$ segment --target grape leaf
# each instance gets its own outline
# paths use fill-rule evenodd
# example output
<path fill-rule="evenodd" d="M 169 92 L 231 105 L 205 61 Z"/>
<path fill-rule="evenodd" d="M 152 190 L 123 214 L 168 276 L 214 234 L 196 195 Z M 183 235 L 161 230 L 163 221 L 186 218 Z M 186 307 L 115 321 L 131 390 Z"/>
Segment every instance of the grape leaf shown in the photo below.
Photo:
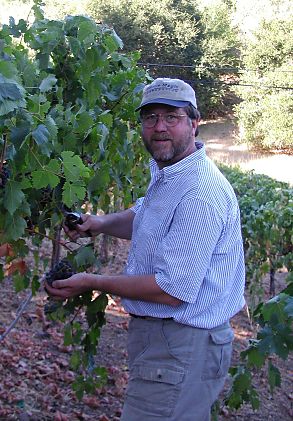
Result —
<path fill-rule="evenodd" d="M 32 172 L 33 187 L 37 189 L 43 188 L 48 186 L 49 184 L 51 188 L 55 188 L 58 184 L 60 180 L 56 173 L 60 172 L 60 164 L 57 159 L 52 159 L 44 169 L 38 170 Z"/>
<path fill-rule="evenodd" d="M 4 99 L 17 100 L 22 99 L 22 94 L 16 83 L 12 83 L 2 82 L 1 84 L 1 78 L 0 80 L 0 101 L 2 101 Z"/>
<path fill-rule="evenodd" d="M 76 264 L 79 266 L 86 266 L 91 265 L 96 261 L 96 257 L 93 250 L 90 246 L 84 246 L 86 247 L 81 247 L 78 251 L 75 257 Z"/>
<path fill-rule="evenodd" d="M 59 177 L 45 170 L 36 170 L 38 171 L 33 171 L 32 174 L 33 187 L 37 189 L 43 188 L 48 186 L 49 184 L 52 189 L 58 185 L 59 181 Z"/>
<path fill-rule="evenodd" d="M 56 85 L 57 81 L 57 79 L 54 75 L 50 75 L 43 79 L 39 87 L 40 91 L 42 92 L 46 92 L 51 90 L 54 85 Z"/>
<path fill-rule="evenodd" d="M 49 141 L 50 133 L 46 126 L 43 124 L 41 124 L 37 126 L 37 127 L 32 133 L 33 138 L 36 142 L 43 154 L 49 156 L 51 148 L 49 146 Z"/>
<path fill-rule="evenodd" d="M 279 387 L 281 386 L 281 377 L 279 369 L 273 365 L 271 361 L 269 361 L 268 366 L 268 377 L 271 393 L 273 393 L 273 391 L 276 386 Z"/>
<path fill-rule="evenodd" d="M 5 221 L 5 234 L 7 239 L 16 240 L 20 238 L 24 233 L 27 226 L 27 224 L 25 220 L 20 216 L 16 216 L 16 215 L 11 216 L 7 215 L 7 217 Z"/>
<path fill-rule="evenodd" d="M 16 210 L 17 209 L 18 209 L 22 202 L 24 198 L 25 197 L 23 192 L 22 192 L 20 183 L 16 182 L 17 181 L 9 180 L 5 188 L 4 202 L 4 206 L 12 216 Z"/>
<path fill-rule="evenodd" d="M 67 181 L 72 182 L 72 183 L 77 181 L 82 177 L 88 177 L 89 173 L 89 169 L 84 165 L 80 157 L 76 155 L 71 151 L 63 151 L 61 154 L 63 161 L 64 174 L 67 180 Z"/>
<path fill-rule="evenodd" d="M 62 196 L 64 204 L 70 207 L 80 200 L 83 200 L 85 196 L 86 192 L 84 185 L 80 185 L 71 183 L 67 181 L 66 181 L 63 187 L 63 192 Z"/>

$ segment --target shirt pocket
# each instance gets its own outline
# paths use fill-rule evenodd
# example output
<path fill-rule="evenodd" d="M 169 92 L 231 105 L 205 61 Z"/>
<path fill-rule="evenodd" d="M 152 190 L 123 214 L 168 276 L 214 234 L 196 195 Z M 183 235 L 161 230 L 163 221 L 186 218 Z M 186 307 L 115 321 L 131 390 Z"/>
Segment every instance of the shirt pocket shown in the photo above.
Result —
<path fill-rule="evenodd" d="M 229 327 L 225 329 L 217 331 L 210 331 L 209 335 L 207 351 L 202 375 L 202 380 L 210 380 L 219 378 L 224 377 L 227 375 L 230 365 L 232 352 L 232 343 L 234 338 L 234 334 L 232 329 Z"/>
<path fill-rule="evenodd" d="M 184 370 L 180 368 L 175 368 L 156 366 L 145 364 L 140 365 L 135 365 L 130 372 L 130 377 L 126 394 L 126 400 L 127 404 L 143 411 L 147 411 L 148 415 L 170 417 L 175 408 L 181 388 L 184 377 Z"/>

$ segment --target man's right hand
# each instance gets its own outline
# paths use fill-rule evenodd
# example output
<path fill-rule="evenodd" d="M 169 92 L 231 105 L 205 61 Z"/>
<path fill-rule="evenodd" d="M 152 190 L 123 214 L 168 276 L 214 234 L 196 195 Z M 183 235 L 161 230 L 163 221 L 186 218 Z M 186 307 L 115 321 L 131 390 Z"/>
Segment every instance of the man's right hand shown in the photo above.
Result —
<path fill-rule="evenodd" d="M 77 224 L 75 229 L 71 230 L 64 224 L 64 230 L 67 235 L 74 241 L 81 237 L 96 236 L 102 233 L 108 235 L 129 240 L 131 239 L 132 235 L 132 227 L 133 221 L 135 214 L 131 209 L 127 209 L 117 213 L 110 214 L 96 215 L 82 214 L 81 216 L 83 223 L 81 224 Z"/>
<path fill-rule="evenodd" d="M 76 225 L 75 229 L 69 229 L 67 225 L 63 223 L 63 227 L 66 234 L 74 241 L 81 237 L 95 236 L 100 234 L 101 232 L 102 234 L 102 218 L 104 217 L 94 215 L 82 214 L 81 213 L 82 224 L 76 224 Z"/>

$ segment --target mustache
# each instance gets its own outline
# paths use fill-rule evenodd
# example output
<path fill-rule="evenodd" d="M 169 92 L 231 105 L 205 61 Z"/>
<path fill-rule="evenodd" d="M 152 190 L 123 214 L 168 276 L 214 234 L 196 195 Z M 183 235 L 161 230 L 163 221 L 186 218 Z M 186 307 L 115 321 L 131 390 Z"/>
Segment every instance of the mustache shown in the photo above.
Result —
<path fill-rule="evenodd" d="M 151 138 L 151 140 L 156 140 L 154 141 L 158 140 L 162 141 L 163 140 L 171 140 L 173 139 L 169 136 L 171 135 L 165 134 L 154 134 Z"/>

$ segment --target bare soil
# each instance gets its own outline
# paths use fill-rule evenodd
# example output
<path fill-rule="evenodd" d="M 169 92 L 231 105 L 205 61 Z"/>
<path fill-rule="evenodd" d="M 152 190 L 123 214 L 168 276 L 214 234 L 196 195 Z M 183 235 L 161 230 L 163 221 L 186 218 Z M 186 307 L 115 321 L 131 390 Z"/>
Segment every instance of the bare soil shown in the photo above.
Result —
<path fill-rule="evenodd" d="M 248 148 L 246 144 L 240 143 L 239 138 L 239 130 L 236 124 L 235 118 L 226 116 L 215 120 L 207 120 L 202 122 L 199 127 L 200 131 L 199 137 L 204 141 L 208 156 L 212 159 L 219 162 L 230 165 L 237 165 L 243 170 L 253 170 L 257 173 L 264 174 L 277 180 L 286 182 L 293 186 L 293 150 L 288 154 L 278 152 L 266 153 L 262 151 L 253 151 Z"/>
<path fill-rule="evenodd" d="M 110 299 L 106 314 L 107 322 L 103 328 L 95 361 L 95 365 L 106 367 L 108 374 L 107 384 L 96 390 L 95 396 L 87 395 L 79 402 L 72 390 L 74 375 L 69 364 L 71 349 L 63 346 L 63 329 L 60 323 L 48 321 L 45 317 L 43 309 L 46 301 L 46 293 L 37 293 L 16 326 L 0 344 L 0 420 L 7 421 L 13 420 L 26 421 L 76 421 L 80 420 L 91 421 L 119 421 L 128 375 L 126 343 L 129 317 L 124 311 L 118 298 L 114 297 Z M 292 357 L 285 361 L 273 358 L 281 373 L 282 381 L 281 387 L 276 389 L 273 396 L 270 392 L 265 368 L 259 371 L 253 371 L 253 382 L 259 394 L 261 403 L 259 409 L 255 412 L 248 403 L 235 412 L 222 405 L 218 420 L 290 421 L 293 417 Z M 0 335 L 10 323 L 16 316 L 17 310 L 26 296 L 27 292 L 15 294 L 11 281 L 7 278 L 0 284 L 1 300 L 0 323 Z M 245 309 L 233 318 L 232 323 L 235 333 L 235 338 L 232 364 L 237 365 L 240 360 L 240 353 L 247 345 L 249 339 L 255 336 L 256 327 L 251 324 Z M 121 273 L 126 260 L 129 242 L 120 240 L 112 243 L 107 261 L 101 269 L 101 273 Z M 218 126 L 216 132 L 213 125 L 210 131 L 210 141 L 213 135 L 220 144 L 229 137 L 232 143 L 231 128 L 230 123 Z M 279 272 L 277 283 L 278 291 L 284 286 L 286 273 Z M 40 254 L 41 259 L 47 257 L 50 251 L 45 245 Z M 222 397 L 229 387 L 230 380 L 228 377 Z M 268 299 L 266 289 L 267 281 L 264 280 L 265 295 Z"/>

